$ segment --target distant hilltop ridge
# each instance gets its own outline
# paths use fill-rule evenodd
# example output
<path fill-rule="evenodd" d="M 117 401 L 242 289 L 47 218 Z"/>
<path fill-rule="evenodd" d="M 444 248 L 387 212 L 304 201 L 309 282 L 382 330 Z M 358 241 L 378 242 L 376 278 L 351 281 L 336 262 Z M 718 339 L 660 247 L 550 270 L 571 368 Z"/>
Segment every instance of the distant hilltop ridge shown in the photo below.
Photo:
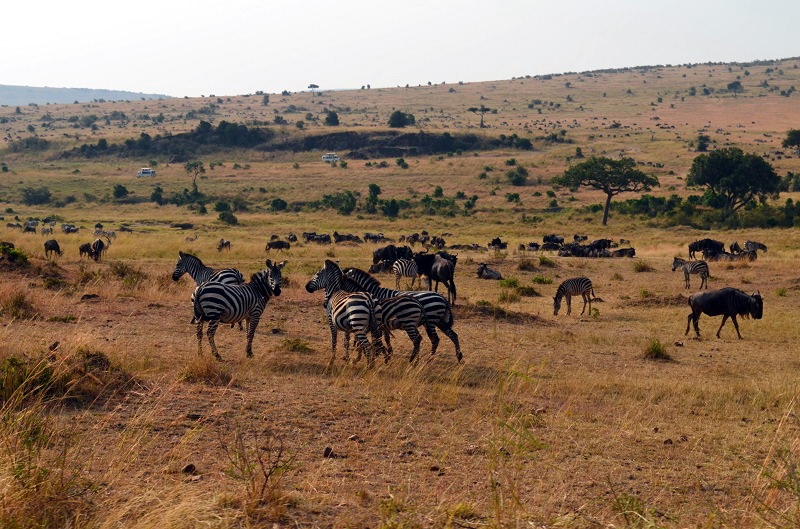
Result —
<path fill-rule="evenodd" d="M 51 104 L 84 103 L 99 100 L 111 101 L 149 99 L 165 99 L 173 97 L 162 94 L 149 94 L 118 90 L 78 88 L 31 87 L 26 86 L 0 85 L 0 105 L 16 106 L 32 104 Z"/>

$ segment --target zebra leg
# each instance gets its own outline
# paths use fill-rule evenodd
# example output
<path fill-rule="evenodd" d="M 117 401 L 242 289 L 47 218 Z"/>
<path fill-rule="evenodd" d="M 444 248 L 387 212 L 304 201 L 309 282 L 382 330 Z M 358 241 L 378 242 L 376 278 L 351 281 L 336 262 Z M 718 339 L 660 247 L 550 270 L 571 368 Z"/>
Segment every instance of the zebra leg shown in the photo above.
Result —
<path fill-rule="evenodd" d="M 400 290 L 401 274 L 397 273 L 399 274 L 396 274 L 396 290 Z"/>
<path fill-rule="evenodd" d="M 461 362 L 463 356 L 460 347 L 459 338 L 457 334 L 453 331 L 452 327 L 446 327 L 440 324 L 436 324 L 453 343 L 455 347 L 456 355 L 458 362 Z M 437 345 L 438 343 L 438 335 L 437 337 Z"/>
<path fill-rule="evenodd" d="M 222 358 L 219 354 L 217 348 L 215 344 L 214 337 L 217 330 L 219 324 L 219 320 L 211 320 L 208 327 L 207 332 L 207 336 L 213 353 L 215 357 L 218 361 L 222 361 Z"/>
<path fill-rule="evenodd" d="M 405 329 L 407 333 L 413 344 L 413 348 L 412 353 L 410 359 L 412 362 L 418 355 L 422 340 L 422 338 L 416 327 L 417 326 L 411 326 Z"/>
<path fill-rule="evenodd" d="M 425 326 L 426 333 L 431 341 L 431 357 L 436 353 L 438 346 L 440 342 L 440 338 L 436 332 L 435 327 L 432 323 L 428 322 Z"/>
<path fill-rule="evenodd" d="M 203 320 L 196 320 L 196 333 L 198 341 L 198 355 L 202 356 L 202 349 L 203 327 Z"/>
<path fill-rule="evenodd" d="M 570 315 L 571 313 L 571 297 L 570 295 L 566 295 L 567 307 L 567 311 L 566 315 Z"/>
<path fill-rule="evenodd" d="M 582 315 L 585 313 L 587 304 L 588 294 L 588 293 L 583 292 L 585 293 L 582 293 L 583 306 L 581 314 Z"/>
<path fill-rule="evenodd" d="M 260 320 L 260 315 L 254 315 L 249 319 L 247 321 L 247 338 L 246 355 L 249 359 L 253 357 L 252 344 L 256 328 Z"/>
<path fill-rule="evenodd" d="M 356 346 L 359 352 L 358 357 L 360 360 L 362 349 L 366 357 L 368 366 L 371 367 L 374 365 L 374 359 L 372 353 L 372 348 L 368 340 L 364 331 L 356 331 L 355 338 Z"/>
<path fill-rule="evenodd" d="M 720 333 L 729 316 L 727 314 L 723 316 L 722 322 L 716 334 L 716 338 L 720 338 Z M 738 335 L 738 324 L 736 324 L 735 316 L 733 316 L 734 325 L 735 325 Z M 739 338 L 741 338 L 741 335 L 739 335 Z"/>

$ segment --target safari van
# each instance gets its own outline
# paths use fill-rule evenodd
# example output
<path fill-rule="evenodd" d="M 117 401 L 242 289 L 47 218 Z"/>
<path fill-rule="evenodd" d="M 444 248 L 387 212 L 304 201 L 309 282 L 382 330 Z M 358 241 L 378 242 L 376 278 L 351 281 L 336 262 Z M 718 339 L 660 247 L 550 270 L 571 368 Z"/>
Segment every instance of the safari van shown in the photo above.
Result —
<path fill-rule="evenodd" d="M 322 156 L 322 161 L 327 163 L 338 162 L 339 160 L 339 156 L 334 153 L 327 153 Z"/>

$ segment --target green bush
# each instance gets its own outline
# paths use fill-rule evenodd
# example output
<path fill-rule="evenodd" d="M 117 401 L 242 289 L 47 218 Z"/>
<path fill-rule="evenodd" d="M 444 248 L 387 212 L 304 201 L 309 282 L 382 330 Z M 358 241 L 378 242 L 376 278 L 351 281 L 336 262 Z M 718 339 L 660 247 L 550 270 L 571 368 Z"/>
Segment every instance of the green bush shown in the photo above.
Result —
<path fill-rule="evenodd" d="M 238 225 L 238 219 L 232 212 L 228 211 L 224 211 L 219 214 L 218 219 L 222 222 L 229 225 Z"/>
<path fill-rule="evenodd" d="M 41 205 L 50 203 L 52 199 L 52 195 L 48 188 L 44 186 L 36 188 L 34 187 L 26 187 L 22 189 L 22 203 L 29 206 L 34 205 Z"/>
<path fill-rule="evenodd" d="M 550 278 L 546 277 L 542 275 L 536 275 L 532 277 L 532 283 L 537 284 L 552 284 L 553 280 Z"/>

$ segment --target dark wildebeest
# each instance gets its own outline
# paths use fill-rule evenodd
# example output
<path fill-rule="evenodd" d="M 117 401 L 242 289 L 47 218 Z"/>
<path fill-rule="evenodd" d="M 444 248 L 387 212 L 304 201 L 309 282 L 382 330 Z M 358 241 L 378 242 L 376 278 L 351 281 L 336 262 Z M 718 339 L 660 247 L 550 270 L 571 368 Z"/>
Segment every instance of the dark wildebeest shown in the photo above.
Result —
<path fill-rule="evenodd" d="M 373 253 L 373 264 L 376 264 L 380 261 L 388 261 L 392 263 L 396 260 L 402 258 L 411 259 L 413 252 L 409 246 L 398 247 L 393 244 L 390 244 L 384 247 L 376 249 Z"/>
<path fill-rule="evenodd" d="M 448 291 L 448 300 L 454 307 L 456 300 L 456 286 L 454 282 L 454 273 L 457 260 L 457 255 L 449 255 L 443 252 L 439 252 L 434 257 L 434 259 L 429 277 L 429 281 L 435 282 L 435 286 L 434 290 L 438 293 L 438 287 L 440 282 L 444 284 Z"/>
<path fill-rule="evenodd" d="M 588 240 L 588 236 L 587 235 L 583 235 L 575 234 L 573 237 L 573 241 L 576 242 L 582 242 Z"/>
<path fill-rule="evenodd" d="M 507 250 L 508 243 L 503 241 L 502 241 L 500 237 L 495 237 L 488 243 L 487 247 L 492 250 L 496 251 L 503 250 Z"/>
<path fill-rule="evenodd" d="M 611 250 L 611 257 L 635 257 L 635 248 L 623 248 L 621 249 Z"/>
<path fill-rule="evenodd" d="M 79 246 L 79 253 L 81 260 L 85 255 L 89 258 L 93 258 L 92 251 L 92 247 L 91 243 L 84 243 Z"/>
<path fill-rule="evenodd" d="M 554 234 L 549 234 L 551 235 L 547 235 L 543 236 L 543 241 L 544 243 L 548 243 L 560 245 L 564 243 L 564 238 L 560 236 L 558 236 Z"/>
<path fill-rule="evenodd" d="M 502 276 L 500 272 L 494 269 L 490 269 L 486 263 L 482 263 L 477 270 L 477 277 L 479 278 L 493 280 L 501 280 Z"/>
<path fill-rule="evenodd" d="M 223 239 L 225 238 L 221 238 L 217 245 L 217 249 L 218 251 L 222 251 L 224 249 L 230 250 L 231 246 L 231 242 L 228 240 Z"/>
<path fill-rule="evenodd" d="M 738 241 L 734 241 L 729 247 L 730 253 L 733 254 L 738 254 L 742 252 L 742 249 L 738 243 Z"/>
<path fill-rule="evenodd" d="M 58 256 L 62 256 L 63 254 L 56 240 L 46 240 L 44 244 L 45 255 L 48 260 L 53 252 Z"/>
<path fill-rule="evenodd" d="M 685 334 L 689 333 L 689 326 L 693 323 L 696 334 L 699 339 L 699 318 L 702 313 L 712 316 L 723 315 L 722 322 L 716 334 L 717 338 L 721 337 L 720 332 L 728 318 L 732 319 L 739 339 L 742 339 L 736 317 L 737 315 L 747 318 L 761 319 L 763 314 L 763 301 L 759 292 L 749 295 L 738 289 L 727 287 L 719 290 L 692 294 L 689 298 L 688 302 L 692 310 L 687 319 L 687 328 Z"/>
<path fill-rule="evenodd" d="M 724 242 L 718 241 L 707 238 L 693 242 L 688 245 L 690 259 L 695 259 L 695 252 L 703 251 L 707 258 L 720 253 L 724 252 Z"/>
<path fill-rule="evenodd" d="M 387 271 L 392 269 L 393 263 L 389 261 L 380 261 L 370 266 L 369 270 L 368 270 L 370 274 L 375 274 Z"/>
<path fill-rule="evenodd" d="M 277 240 L 270 240 L 266 245 L 265 250 L 267 253 L 271 250 L 289 250 L 291 246 L 289 242 Z"/>

